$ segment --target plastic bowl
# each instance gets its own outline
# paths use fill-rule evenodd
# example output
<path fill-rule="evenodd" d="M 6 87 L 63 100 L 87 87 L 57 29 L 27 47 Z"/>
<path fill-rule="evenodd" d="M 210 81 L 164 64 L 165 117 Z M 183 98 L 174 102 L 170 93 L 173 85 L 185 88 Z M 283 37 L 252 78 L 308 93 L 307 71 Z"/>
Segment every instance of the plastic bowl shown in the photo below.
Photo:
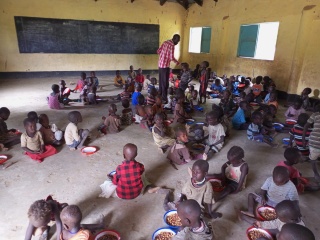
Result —
<path fill-rule="evenodd" d="M 275 130 L 282 130 L 284 127 L 284 125 L 280 123 L 273 123 L 273 128 L 274 126 Z"/>
<path fill-rule="evenodd" d="M 259 104 L 255 102 L 250 102 L 250 105 L 253 106 L 259 106 Z"/>
<path fill-rule="evenodd" d="M 257 208 L 257 214 L 260 219 L 264 221 L 269 221 L 274 220 L 277 218 L 271 219 L 267 219 L 264 217 L 263 216 L 261 213 L 267 210 L 269 210 L 275 212 L 275 209 L 273 207 L 265 206 L 261 206 Z"/>
<path fill-rule="evenodd" d="M 271 234 L 267 231 L 263 229 L 254 227 L 249 227 L 246 232 L 247 234 L 248 239 L 251 240 L 257 240 L 254 238 L 250 238 L 249 233 L 253 231 L 256 231 L 262 233 L 267 239 L 272 240 L 273 240 L 273 238 Z"/>
<path fill-rule="evenodd" d="M 293 125 L 297 123 L 297 121 L 292 119 L 288 119 L 287 121 L 286 119 L 286 124 L 291 125 Z"/>
<path fill-rule="evenodd" d="M 163 219 L 166 225 L 167 224 L 170 228 L 177 229 L 181 226 L 176 226 L 170 225 L 167 221 L 167 217 L 174 214 L 177 214 L 177 210 L 170 210 L 168 211 L 164 214 Z"/>
<path fill-rule="evenodd" d="M 216 178 L 212 178 L 212 179 L 207 180 L 211 183 L 213 191 L 216 192 L 221 192 L 224 188 L 223 184 L 222 186 L 222 182 L 221 180 Z M 217 185 L 219 184 L 220 186 Z"/>
<path fill-rule="evenodd" d="M 117 240 L 118 240 L 122 239 L 120 238 L 120 234 L 118 232 L 111 230 L 104 230 L 100 232 L 95 236 L 94 240 L 95 239 L 96 240 L 100 240 L 98 239 L 106 235 L 109 235 L 117 237 Z"/>
<path fill-rule="evenodd" d="M 97 152 L 97 148 L 96 147 L 92 147 L 92 146 L 90 147 L 83 147 L 81 150 L 81 152 L 82 154 L 87 156 L 90 155 L 95 154 L 93 153 Z"/>
<path fill-rule="evenodd" d="M 8 159 L 9 158 L 5 155 L 0 155 L 0 165 L 5 163 Z"/>
<path fill-rule="evenodd" d="M 289 145 L 290 142 L 290 138 L 283 138 L 282 141 L 284 145 Z"/>
<path fill-rule="evenodd" d="M 199 125 L 202 126 L 206 124 L 203 122 L 196 122 L 196 125 Z"/>
<path fill-rule="evenodd" d="M 203 144 L 197 143 L 195 143 L 192 145 L 192 149 L 196 151 L 204 151 L 205 149 L 205 145 Z"/>
<path fill-rule="evenodd" d="M 117 172 L 115 170 L 113 171 L 112 171 L 107 175 L 112 176 Z"/>
<path fill-rule="evenodd" d="M 193 119 L 186 119 L 186 123 L 187 125 L 191 125 L 194 124 L 195 120 Z"/>
<path fill-rule="evenodd" d="M 169 126 L 172 122 L 169 120 L 164 120 L 164 124 L 165 126 Z"/>
<path fill-rule="evenodd" d="M 161 233 L 166 232 L 173 233 L 171 234 L 176 235 L 176 231 L 175 231 L 172 229 L 168 227 L 163 227 L 165 228 L 160 228 L 155 231 L 152 236 L 152 240 L 156 240 L 154 239 Z"/>

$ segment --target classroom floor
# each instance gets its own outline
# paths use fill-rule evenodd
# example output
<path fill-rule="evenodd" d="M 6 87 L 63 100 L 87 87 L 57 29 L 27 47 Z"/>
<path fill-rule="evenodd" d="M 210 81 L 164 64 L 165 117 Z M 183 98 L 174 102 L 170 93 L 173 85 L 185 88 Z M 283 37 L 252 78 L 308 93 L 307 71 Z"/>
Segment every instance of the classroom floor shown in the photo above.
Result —
<path fill-rule="evenodd" d="M 8 128 L 16 128 L 23 131 L 23 120 L 29 111 L 48 114 L 50 121 L 64 130 L 68 122 L 67 117 L 68 112 L 75 109 L 80 111 L 83 116 L 83 122 L 79 124 L 79 128 L 88 128 L 91 132 L 91 141 L 89 145 L 99 147 L 100 151 L 89 157 L 82 156 L 80 151 L 71 152 L 66 145 L 58 149 L 59 153 L 46 159 L 42 163 L 38 163 L 25 156 L 19 145 L 3 153 L 11 156 L 8 162 L 16 162 L 5 170 L 0 167 L 0 200 L 1 204 L 0 213 L 1 218 L 0 235 L 2 239 L 23 239 L 28 223 L 27 212 L 30 205 L 36 200 L 42 199 L 50 194 L 60 202 L 78 205 L 83 213 L 83 223 L 96 223 L 100 217 L 102 213 L 105 217 L 106 228 L 115 230 L 119 232 L 122 240 L 149 240 L 156 229 L 165 226 L 163 219 L 164 211 L 162 207 L 164 195 L 158 194 L 145 194 L 133 200 L 107 199 L 98 197 L 101 191 L 99 185 L 103 183 L 108 173 L 116 168 L 123 160 L 122 151 L 123 146 L 130 141 L 138 146 L 138 155 L 136 159 L 145 165 L 147 178 L 156 185 L 175 189 L 175 195 L 179 194 L 183 182 L 189 179 L 187 168 L 193 164 L 178 166 L 178 172 L 166 161 L 166 155 L 160 153 L 153 141 L 151 133 L 135 124 L 127 127 L 117 134 L 98 137 L 97 128 L 102 121 L 100 116 L 107 115 L 107 103 L 101 103 L 95 106 L 82 106 L 78 103 L 59 111 L 48 109 L 45 98 L 50 93 L 51 85 L 58 82 L 60 78 L 46 78 L 24 79 L 0 79 L 0 106 L 7 106 L 11 111 L 11 116 L 7 122 Z M 215 204 L 216 210 L 222 213 L 224 217 L 212 221 L 216 239 L 223 240 L 246 239 L 246 230 L 250 225 L 238 221 L 237 212 L 241 209 L 246 209 L 248 193 L 259 189 L 266 178 L 270 176 L 274 167 L 283 157 L 284 150 L 281 145 L 275 150 L 264 144 L 254 143 L 247 140 L 245 131 L 232 131 L 231 136 L 226 142 L 221 152 L 209 159 L 210 173 L 218 173 L 222 165 L 226 160 L 226 154 L 232 145 L 238 145 L 245 149 L 245 159 L 250 166 L 246 189 Z M 318 221 L 320 211 L 318 207 L 320 192 L 300 194 L 300 207 L 306 226 L 310 228 L 319 240 L 320 232 Z M 103 97 L 117 95 L 121 91 L 112 86 L 113 76 L 98 76 L 101 83 L 107 85 L 102 91 L 98 91 L 98 95 Z M 304 163 L 297 166 L 304 176 L 312 176 L 310 163 Z M 70 82 L 77 82 L 77 75 L 65 78 L 68 87 Z M 279 143 L 287 134 L 279 134 L 276 139 Z M 196 114 L 195 119 L 203 121 L 203 114 Z M 277 116 L 283 116 L 284 108 L 281 106 Z M 209 100 L 205 107 L 209 110 L 213 100 Z M 122 106 L 118 103 L 118 113 L 122 111 Z M 80 94 L 72 94 L 71 98 L 75 98 Z"/>

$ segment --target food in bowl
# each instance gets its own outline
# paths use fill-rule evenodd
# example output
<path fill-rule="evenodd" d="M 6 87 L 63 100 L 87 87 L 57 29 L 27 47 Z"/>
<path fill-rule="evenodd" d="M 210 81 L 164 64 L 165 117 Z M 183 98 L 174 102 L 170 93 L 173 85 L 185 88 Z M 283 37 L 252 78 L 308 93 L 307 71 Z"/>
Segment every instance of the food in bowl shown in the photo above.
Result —
<path fill-rule="evenodd" d="M 261 218 L 265 220 L 265 221 L 269 221 L 274 220 L 278 217 L 277 216 L 274 208 L 268 207 L 259 207 L 257 211 Z"/>
<path fill-rule="evenodd" d="M 211 183 L 213 191 L 216 192 L 221 192 L 224 188 L 220 179 L 209 179 L 210 184 Z"/>
<path fill-rule="evenodd" d="M 0 155 L 0 165 L 4 163 L 8 160 L 8 157 L 5 155 Z"/>
<path fill-rule="evenodd" d="M 170 214 L 166 217 L 166 221 L 168 225 L 173 226 L 182 226 L 181 220 L 177 213 L 172 213 L 174 214 Z"/>
<path fill-rule="evenodd" d="M 198 151 L 203 151 L 205 149 L 205 145 L 196 143 L 192 145 L 192 149 Z"/>
<path fill-rule="evenodd" d="M 254 228 L 249 228 L 247 231 L 247 235 L 250 240 L 255 240 L 262 237 L 266 238 L 270 240 L 272 240 L 273 239 L 271 235 L 266 231 L 262 229 Z"/>
<path fill-rule="evenodd" d="M 155 240 L 171 240 L 174 235 L 172 232 L 162 232 L 158 234 L 155 238 Z"/>
<path fill-rule="evenodd" d="M 106 234 L 106 235 L 100 237 L 96 240 L 118 240 L 118 237 L 117 237 L 113 235 Z"/>

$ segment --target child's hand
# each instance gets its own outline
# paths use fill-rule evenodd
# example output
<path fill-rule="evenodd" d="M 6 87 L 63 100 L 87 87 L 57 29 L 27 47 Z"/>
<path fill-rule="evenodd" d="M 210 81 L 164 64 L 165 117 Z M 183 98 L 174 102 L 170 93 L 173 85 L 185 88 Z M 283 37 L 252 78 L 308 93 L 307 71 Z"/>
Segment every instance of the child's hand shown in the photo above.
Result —
<path fill-rule="evenodd" d="M 261 222 L 260 221 L 256 221 L 253 225 L 258 228 L 261 228 Z"/>
<path fill-rule="evenodd" d="M 261 203 L 262 205 L 266 205 L 267 200 L 265 196 L 261 196 Z"/>

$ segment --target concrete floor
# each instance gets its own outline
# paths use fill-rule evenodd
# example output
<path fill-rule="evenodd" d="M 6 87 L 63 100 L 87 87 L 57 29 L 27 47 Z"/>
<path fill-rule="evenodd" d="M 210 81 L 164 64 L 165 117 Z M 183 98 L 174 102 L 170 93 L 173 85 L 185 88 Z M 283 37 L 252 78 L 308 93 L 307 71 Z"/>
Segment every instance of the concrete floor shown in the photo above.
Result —
<path fill-rule="evenodd" d="M 131 200 L 97 198 L 100 192 L 99 185 L 106 179 L 106 175 L 122 162 L 122 147 L 129 142 L 134 142 L 138 147 L 138 155 L 136 159 L 145 165 L 146 174 L 150 181 L 159 186 L 175 189 L 178 194 L 184 181 L 188 180 L 187 168 L 193 164 L 180 166 L 178 171 L 174 170 L 166 161 L 166 155 L 159 153 L 153 141 L 151 133 L 133 124 L 117 134 L 97 138 L 97 127 L 101 122 L 101 116 L 107 114 L 107 103 L 102 103 L 95 106 L 85 106 L 69 107 L 59 111 L 48 109 L 45 98 L 50 93 L 51 85 L 58 82 L 60 78 L 40 78 L 36 79 L 1 79 L 0 84 L 0 106 L 7 106 L 11 111 L 11 115 L 7 123 L 8 127 L 23 130 L 22 122 L 28 112 L 46 113 L 52 123 L 56 123 L 58 127 L 65 129 L 67 122 L 67 113 L 75 108 L 82 113 L 84 121 L 78 127 L 90 129 L 92 140 L 89 145 L 100 147 L 99 151 L 90 157 L 83 157 L 79 151 L 72 152 L 65 146 L 59 149 L 59 153 L 46 159 L 40 164 L 25 156 L 19 145 L 14 147 L 4 154 L 11 156 L 9 162 L 18 162 L 7 169 L 0 169 L 0 200 L 1 204 L 0 213 L 1 218 L 0 233 L 1 239 L 23 239 L 28 222 L 27 213 L 29 207 L 35 200 L 42 199 L 51 193 L 58 201 L 79 205 L 83 213 L 83 223 L 95 223 L 101 214 L 105 215 L 105 221 L 108 229 L 113 229 L 119 232 L 123 240 L 149 240 L 154 230 L 165 225 L 162 218 L 164 213 L 162 206 L 163 195 L 157 194 L 147 194 Z M 238 145 L 245 149 L 245 159 L 248 163 L 250 168 L 247 183 L 247 188 L 239 194 L 229 196 L 224 200 L 215 205 L 218 211 L 223 214 L 223 218 L 212 221 L 216 239 L 223 240 L 246 239 L 245 232 L 249 225 L 237 220 L 237 210 L 246 208 L 248 193 L 260 188 L 266 178 L 270 176 L 274 167 L 283 157 L 284 150 L 281 145 L 278 149 L 273 149 L 266 145 L 251 142 L 247 140 L 245 131 L 232 131 L 231 136 L 220 153 L 216 154 L 209 160 L 211 173 L 219 173 L 221 165 L 226 161 L 226 154 L 232 145 Z M 300 203 L 303 219 L 319 240 L 320 232 L 318 225 L 320 211 L 318 207 L 319 203 L 320 192 L 300 194 Z M 119 90 L 110 85 L 97 94 L 101 96 L 108 96 L 118 94 Z M 307 163 L 297 165 L 304 176 L 312 176 L 311 166 Z M 101 82 L 105 84 L 111 84 L 113 76 L 98 76 Z M 76 82 L 77 76 L 65 78 L 68 85 L 71 81 Z M 280 143 L 285 134 L 280 134 L 276 138 Z M 278 116 L 283 117 L 284 108 L 280 108 Z M 203 120 L 203 116 L 199 115 L 195 118 Z M 123 108 L 118 104 L 118 113 Z M 206 108 L 210 110 L 211 106 L 207 104 Z M 77 93 L 70 97 L 77 97 Z"/>

